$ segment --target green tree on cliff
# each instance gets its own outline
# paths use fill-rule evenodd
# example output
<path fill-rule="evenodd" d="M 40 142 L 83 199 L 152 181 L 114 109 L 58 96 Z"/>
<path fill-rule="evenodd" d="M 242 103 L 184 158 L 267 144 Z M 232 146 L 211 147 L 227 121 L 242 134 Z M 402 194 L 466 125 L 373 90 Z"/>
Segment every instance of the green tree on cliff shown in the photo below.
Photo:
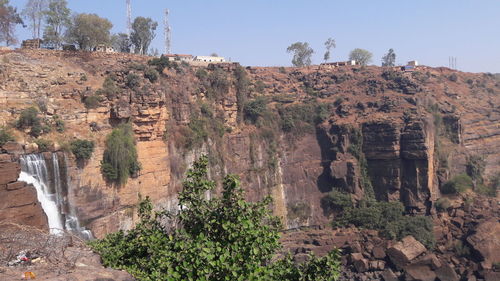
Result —
<path fill-rule="evenodd" d="M 19 24 L 23 24 L 23 21 L 18 13 L 16 8 L 10 5 L 8 0 L 0 0 L 0 42 L 5 42 L 7 46 L 15 44 L 17 41 L 15 34 L 15 27 Z"/>
<path fill-rule="evenodd" d="M 297 42 L 292 44 L 287 48 L 287 52 L 289 53 L 293 53 L 292 64 L 295 66 L 300 67 L 307 66 L 311 65 L 311 57 L 314 52 L 314 51 L 309 45 L 307 42 Z"/>
<path fill-rule="evenodd" d="M 269 208 L 270 198 L 255 203 L 245 202 L 243 191 L 236 176 L 230 174 L 224 178 L 221 197 L 206 198 L 207 192 L 212 192 L 216 186 L 215 182 L 208 179 L 207 171 L 208 157 L 201 157 L 188 172 L 182 190 L 179 194 L 179 211 L 177 215 L 164 212 L 153 212 L 153 206 L 148 199 L 140 203 L 139 212 L 141 220 L 133 229 L 126 233 L 120 232 L 108 235 L 105 239 L 91 242 L 91 246 L 101 254 L 105 265 L 127 270 L 139 280 L 298 280 L 336 280 L 340 271 L 339 251 L 335 250 L 323 258 L 312 257 L 309 261 L 301 265 L 295 265 L 290 257 L 276 261 L 272 260 L 280 246 L 279 235 L 280 224 L 278 218 L 271 215 Z M 171 230 L 166 226 L 165 221 L 175 221 L 180 227 Z"/>
<path fill-rule="evenodd" d="M 151 18 L 137 17 L 134 21 L 132 25 L 132 32 L 130 36 L 130 40 L 134 46 L 135 53 L 142 54 L 146 54 L 149 48 L 150 43 L 154 39 L 156 35 L 155 31 L 157 27 L 157 22 L 152 20 Z"/>
<path fill-rule="evenodd" d="M 355 60 L 357 64 L 364 65 L 366 65 L 371 62 L 373 56 L 372 53 L 364 49 L 357 48 L 353 50 L 350 53 L 349 59 L 351 60 Z"/>
<path fill-rule="evenodd" d="M 336 48 L 336 43 L 334 39 L 332 38 L 328 38 L 326 42 L 324 43 L 325 45 L 326 51 L 324 55 L 324 62 L 326 63 L 330 58 L 331 49 L 334 48 Z"/>
<path fill-rule="evenodd" d="M 393 49 L 391 49 L 393 48 L 389 49 L 388 53 L 382 57 L 382 66 L 386 66 L 390 67 L 395 66 L 396 56 L 396 55 Z"/>
<path fill-rule="evenodd" d="M 58 49 L 63 41 L 64 30 L 70 25 L 71 21 L 70 15 L 71 11 L 67 6 L 67 0 L 50 0 L 45 15 L 46 26 L 45 27 L 43 37 L 44 41 L 53 44 Z"/>
<path fill-rule="evenodd" d="M 72 43 L 76 43 L 80 49 L 85 50 L 91 50 L 100 44 L 106 44 L 110 42 L 110 31 L 113 25 L 110 21 L 105 18 L 102 18 L 95 14 L 87 14 L 83 13 L 77 15 L 73 17 L 72 23 L 67 32 L 68 41 Z"/>

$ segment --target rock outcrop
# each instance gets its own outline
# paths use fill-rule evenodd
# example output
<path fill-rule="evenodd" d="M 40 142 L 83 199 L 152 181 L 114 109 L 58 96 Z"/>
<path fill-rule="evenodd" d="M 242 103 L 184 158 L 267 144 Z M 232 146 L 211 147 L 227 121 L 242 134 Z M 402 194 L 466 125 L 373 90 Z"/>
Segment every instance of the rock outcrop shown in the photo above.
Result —
<path fill-rule="evenodd" d="M 0 202 L 0 222 L 4 222 L 29 225 L 44 230 L 48 230 L 48 226 L 47 219 L 37 199 L 36 191 L 34 187 L 26 184 L 26 183 L 17 181 L 21 170 L 20 164 L 14 160 L 12 155 L 5 153 L 0 155 L 0 198 L 2 198 Z"/>

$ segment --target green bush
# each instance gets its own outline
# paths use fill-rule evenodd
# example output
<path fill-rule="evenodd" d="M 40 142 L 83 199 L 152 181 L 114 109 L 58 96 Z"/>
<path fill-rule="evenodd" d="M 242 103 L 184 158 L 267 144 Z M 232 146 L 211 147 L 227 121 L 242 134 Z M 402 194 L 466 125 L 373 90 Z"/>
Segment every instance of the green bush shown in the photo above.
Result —
<path fill-rule="evenodd" d="M 86 108 L 89 109 L 94 109 L 100 106 L 102 101 L 103 101 L 101 96 L 96 94 L 95 94 L 87 97 L 85 97 L 83 101 Z"/>
<path fill-rule="evenodd" d="M 31 108 L 24 109 L 21 113 L 19 118 L 16 123 L 16 127 L 19 129 L 25 129 L 30 128 L 29 134 L 34 137 L 38 137 L 44 133 L 50 132 L 50 127 L 46 125 L 42 124 L 42 119 L 38 115 L 38 110 L 34 107 L 29 107 Z"/>
<path fill-rule="evenodd" d="M 457 74 L 453 73 L 452 74 L 448 76 L 448 79 L 453 82 L 457 82 L 458 78 Z"/>
<path fill-rule="evenodd" d="M 446 211 L 450 208 L 451 204 L 449 200 L 446 198 L 439 198 L 435 203 L 435 207 L 437 211 L 441 212 L 445 212 Z"/>
<path fill-rule="evenodd" d="M 132 127 L 130 124 L 122 124 L 113 130 L 106 140 L 106 145 L 101 164 L 101 171 L 103 175 L 107 180 L 121 184 L 125 184 L 129 177 L 135 175 L 140 169 L 140 163 L 138 162 L 137 155 Z"/>
<path fill-rule="evenodd" d="M 408 235 L 412 235 L 414 237 L 428 248 L 432 248 L 435 242 L 434 240 L 432 220 L 428 217 L 422 216 L 404 216 L 404 207 L 401 202 L 386 202 L 368 201 L 362 203 L 358 208 L 348 208 L 344 210 L 342 214 L 335 219 L 333 223 L 334 226 L 346 226 L 350 224 L 363 228 L 379 230 L 381 235 L 390 239 L 401 239 Z"/>
<path fill-rule="evenodd" d="M 460 174 L 455 176 L 450 180 L 443 184 L 440 189 L 443 194 L 457 194 L 465 192 L 467 189 L 471 189 L 473 187 L 473 183 L 471 178 L 466 174 Z"/>
<path fill-rule="evenodd" d="M 280 107 L 278 111 L 281 122 L 281 129 L 285 132 L 300 136 L 305 134 L 305 133 L 314 131 L 315 126 L 329 117 L 330 110 L 330 106 L 326 104 L 315 102 L 299 104 L 294 104 L 287 106 Z"/>
<path fill-rule="evenodd" d="M 491 177 L 488 184 L 478 184 L 476 187 L 475 191 L 478 193 L 486 196 L 495 197 L 497 196 L 498 189 L 500 188 L 500 173 L 496 173 L 492 178 Z"/>
<path fill-rule="evenodd" d="M 266 99 L 262 97 L 259 97 L 255 99 L 247 102 L 244 106 L 244 118 L 249 121 L 253 124 L 256 124 L 260 117 L 264 116 L 264 115 L 267 110 L 267 103 Z"/>
<path fill-rule="evenodd" d="M 352 199 L 350 194 L 345 192 L 334 190 L 321 199 L 321 205 L 323 209 L 327 212 L 331 212 L 334 211 L 338 212 L 342 212 L 345 210 L 353 207 Z"/>
<path fill-rule="evenodd" d="M 199 80 L 203 80 L 207 79 L 208 75 L 208 74 L 206 70 L 202 68 L 200 68 L 196 71 L 195 75 Z"/>
<path fill-rule="evenodd" d="M 6 142 L 13 141 L 15 140 L 13 136 L 5 129 L 4 128 L 0 128 L 0 146 L 3 146 Z"/>
<path fill-rule="evenodd" d="M 36 145 L 37 144 L 39 152 L 45 152 L 49 151 L 52 146 L 53 146 L 53 142 L 51 140 L 43 139 L 37 139 L 34 141 Z"/>
<path fill-rule="evenodd" d="M 140 203 L 138 209 L 140 221 L 137 225 L 126 233 L 122 231 L 108 235 L 103 239 L 90 242 L 90 246 L 101 255 L 104 265 L 126 270 L 139 280 L 153 280 L 157 281 L 170 280 L 205 280 L 209 281 L 228 280 L 264 280 L 317 281 L 336 280 L 340 275 L 340 252 L 336 249 L 323 258 L 312 257 L 309 261 L 297 266 L 289 256 L 277 260 L 276 254 L 280 247 L 279 238 L 280 223 L 277 217 L 272 216 L 268 207 L 271 202 L 270 198 L 254 203 L 246 202 L 237 177 L 233 175 L 227 175 L 223 180 L 221 197 L 211 196 L 209 200 L 205 195 L 215 189 L 216 183 L 208 178 L 208 157 L 204 156 L 193 164 L 192 168 L 187 173 L 187 178 L 179 195 L 179 210 L 177 214 L 171 214 L 164 210 L 153 212 L 153 206 L 148 198 Z M 178 228 L 172 228 L 166 221 L 177 221 Z"/>
<path fill-rule="evenodd" d="M 102 88 L 96 91 L 96 96 L 100 96 L 98 97 L 104 96 L 108 98 L 108 99 L 112 99 L 116 97 L 120 91 L 117 85 L 116 84 L 114 75 L 111 75 L 106 77 L 103 83 Z"/>
<path fill-rule="evenodd" d="M 308 219 L 311 213 L 311 209 L 310 205 L 305 202 L 298 202 L 293 204 L 289 204 L 287 207 L 287 217 L 291 220 L 299 219 L 300 221 L 304 221 Z"/>
<path fill-rule="evenodd" d="M 162 73 L 165 68 L 171 68 L 174 63 L 169 61 L 168 58 L 162 55 L 160 58 L 155 58 L 149 61 L 148 60 L 148 65 L 153 66 L 154 66 L 159 73 Z"/>
<path fill-rule="evenodd" d="M 86 160 L 90 159 L 93 153 L 95 144 L 93 141 L 89 140 L 85 140 L 77 139 L 79 140 L 75 140 L 70 143 L 70 147 L 73 154 L 76 158 L 78 160 Z"/>
<path fill-rule="evenodd" d="M 65 131 L 65 124 L 64 120 L 61 119 L 58 115 L 54 115 L 53 118 L 52 123 L 53 121 L 53 126 L 55 127 L 57 132 L 61 133 Z"/>
<path fill-rule="evenodd" d="M 227 76 L 226 72 L 224 70 L 217 68 L 217 69 L 213 71 L 208 75 L 208 79 L 210 86 L 210 88 L 207 94 L 209 98 L 216 99 L 224 97 L 227 93 L 229 91 L 230 83 Z"/>
<path fill-rule="evenodd" d="M 27 128 L 41 123 L 41 121 L 39 117 L 38 116 L 38 110 L 34 107 L 30 107 L 25 109 L 21 112 L 19 119 L 18 119 L 16 124 L 17 128 Z"/>
<path fill-rule="evenodd" d="M 133 73 L 129 73 L 126 77 L 126 85 L 131 89 L 133 89 L 139 86 L 140 84 L 140 77 L 137 75 Z"/>
<path fill-rule="evenodd" d="M 471 178 L 471 179 L 479 183 L 483 183 L 483 178 L 482 178 L 486 164 L 483 158 L 484 157 L 481 157 L 476 155 L 472 155 L 474 156 L 469 156 L 467 159 L 466 168 L 467 176 L 468 174 Z"/>
<path fill-rule="evenodd" d="M 157 70 L 153 68 L 147 68 L 145 72 L 144 73 L 144 77 L 150 81 L 152 83 L 156 82 L 158 80 L 159 76 L 159 74 Z"/>

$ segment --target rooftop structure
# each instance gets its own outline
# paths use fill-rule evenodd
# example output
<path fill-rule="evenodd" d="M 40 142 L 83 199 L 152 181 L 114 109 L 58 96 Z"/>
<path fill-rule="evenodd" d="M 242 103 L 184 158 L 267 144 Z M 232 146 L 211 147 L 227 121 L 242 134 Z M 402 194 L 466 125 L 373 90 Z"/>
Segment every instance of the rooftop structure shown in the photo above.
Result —
<path fill-rule="evenodd" d="M 348 61 L 335 62 L 325 63 L 321 63 L 322 66 L 336 67 L 343 66 L 352 66 L 357 65 L 356 61 L 354 60 L 350 60 Z"/>

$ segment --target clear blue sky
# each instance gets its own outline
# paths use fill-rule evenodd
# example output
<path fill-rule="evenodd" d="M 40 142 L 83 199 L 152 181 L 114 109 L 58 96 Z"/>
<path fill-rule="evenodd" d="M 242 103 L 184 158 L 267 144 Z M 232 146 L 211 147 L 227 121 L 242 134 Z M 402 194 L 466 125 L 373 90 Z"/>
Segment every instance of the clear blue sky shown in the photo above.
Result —
<path fill-rule="evenodd" d="M 151 17 L 160 24 L 153 46 L 163 52 L 163 12 L 166 7 L 170 9 L 170 22 L 172 29 L 172 48 L 174 53 L 185 53 L 197 55 L 207 55 L 214 52 L 245 65 L 266 66 L 290 65 L 291 55 L 286 53 L 286 47 L 296 41 L 307 41 L 314 48 L 313 63 L 320 63 L 325 50 L 323 44 L 329 36 L 335 38 L 338 47 L 332 51 L 332 61 L 346 60 L 350 51 L 355 48 L 365 48 L 374 54 L 373 64 L 380 65 L 381 57 L 392 47 L 397 55 L 397 63 L 402 64 L 409 60 L 417 59 L 421 64 L 433 66 L 448 66 L 448 56 L 457 57 L 457 67 L 463 71 L 500 73 L 500 0 L 314 0 L 131 0 L 133 17 L 140 16 Z M 124 32 L 126 19 L 125 0 L 68 0 L 70 9 L 78 13 L 95 13 L 110 20 L 114 24 L 113 32 Z M 18 34 L 20 39 L 30 37 L 29 29 L 20 28 Z M 21 9 L 28 0 L 10 0 L 11 4 Z"/>

